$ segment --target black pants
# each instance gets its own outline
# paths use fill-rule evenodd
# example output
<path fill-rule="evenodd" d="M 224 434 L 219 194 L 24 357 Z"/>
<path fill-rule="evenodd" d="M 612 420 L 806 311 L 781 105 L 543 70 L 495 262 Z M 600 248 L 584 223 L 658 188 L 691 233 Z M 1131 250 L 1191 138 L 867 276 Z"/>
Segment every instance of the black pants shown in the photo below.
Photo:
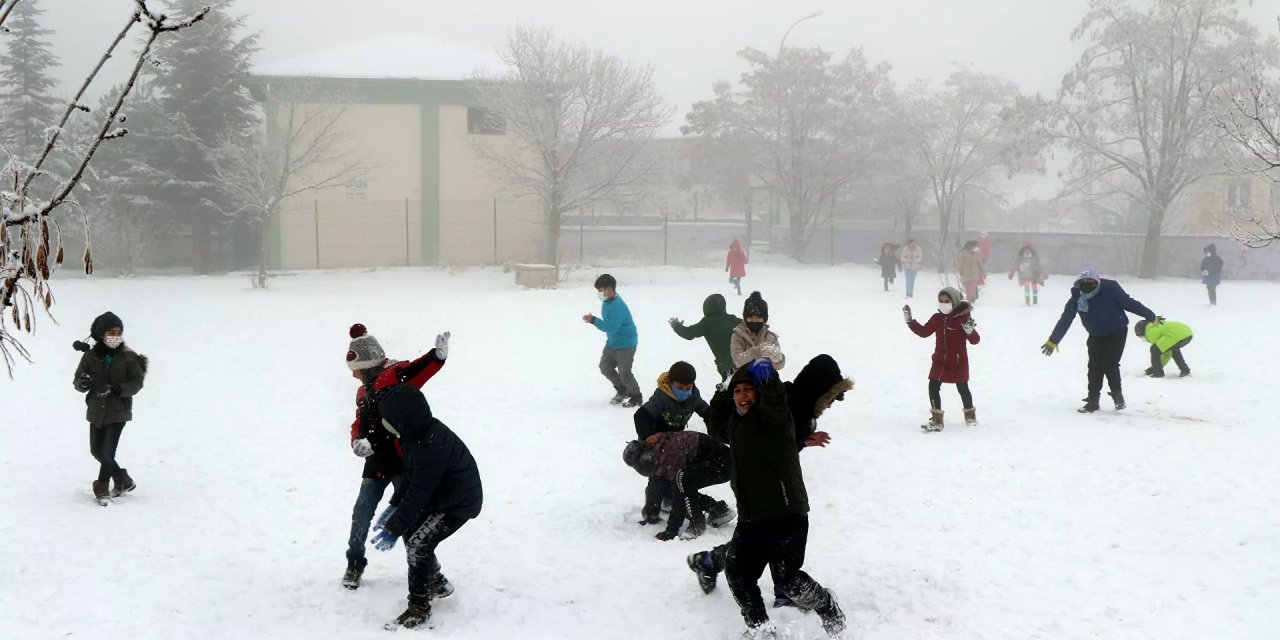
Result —
<path fill-rule="evenodd" d="M 937 410 L 941 410 L 941 398 L 940 394 L 942 382 L 939 380 L 930 380 L 929 385 L 929 397 L 932 409 Z M 974 408 L 972 397 L 970 390 L 967 383 L 956 383 L 956 387 L 962 400 L 964 409 L 970 409 Z"/>
<path fill-rule="evenodd" d="M 444 580 L 438 560 L 435 553 L 436 547 L 466 523 L 465 519 L 434 512 L 416 529 L 405 537 L 408 566 L 408 603 L 430 610 L 430 599 Z"/>
<path fill-rule="evenodd" d="M 1185 348 L 1193 339 L 1189 337 L 1177 343 L 1170 349 L 1171 357 L 1182 373 L 1190 370 L 1181 352 L 1182 348 Z M 1152 345 L 1150 349 L 1151 361 L 1152 369 L 1159 371 L 1164 369 L 1163 359 L 1163 355 L 1158 346 Z"/>
<path fill-rule="evenodd" d="M 90 425 L 90 448 L 91 454 L 100 464 L 98 481 L 106 481 L 121 470 L 116 461 L 116 453 L 125 423 L 115 423 L 104 425 Z"/>
<path fill-rule="evenodd" d="M 1206 285 L 1208 293 L 1209 300 L 1211 305 L 1216 305 L 1217 299 L 1216 291 L 1217 285 Z"/>
<path fill-rule="evenodd" d="M 645 515 L 657 515 L 660 511 L 664 498 L 674 503 L 675 497 L 675 486 L 673 482 L 658 476 L 650 476 L 645 491 L 645 501 L 641 513 Z"/>
<path fill-rule="evenodd" d="M 764 624 L 769 618 L 757 583 L 767 565 L 771 568 L 776 586 L 798 606 L 806 610 L 825 610 L 831 606 L 832 598 L 829 592 L 801 569 L 804 563 L 808 529 L 808 516 L 793 514 L 772 518 L 759 522 L 739 523 L 730 542 L 725 559 L 726 579 L 747 625 L 753 627 Z"/>
<path fill-rule="evenodd" d="M 677 532 L 687 516 L 694 522 L 705 523 L 704 513 L 714 507 L 716 501 L 698 491 L 703 488 L 728 482 L 730 478 L 730 460 L 727 447 L 724 453 L 708 460 L 689 464 L 679 471 L 674 482 L 676 493 L 671 514 L 668 519 L 667 531 Z"/>
<path fill-rule="evenodd" d="M 1128 329 L 1122 329 L 1111 334 L 1099 336 L 1090 335 L 1087 341 L 1088 357 L 1088 399 L 1095 402 L 1099 399 L 1104 376 L 1108 384 L 1110 392 L 1114 395 L 1119 395 L 1123 392 L 1120 371 L 1120 365 L 1128 336 Z"/>

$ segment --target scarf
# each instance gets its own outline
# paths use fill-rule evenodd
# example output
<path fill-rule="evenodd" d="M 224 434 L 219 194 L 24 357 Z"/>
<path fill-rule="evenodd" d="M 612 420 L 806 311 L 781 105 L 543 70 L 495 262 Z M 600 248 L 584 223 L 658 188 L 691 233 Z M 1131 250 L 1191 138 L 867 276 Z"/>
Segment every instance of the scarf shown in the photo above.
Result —
<path fill-rule="evenodd" d="M 1090 301 L 1093 298 L 1101 291 L 1101 283 L 1098 284 L 1100 285 L 1091 292 L 1087 293 L 1081 292 L 1077 303 L 1078 311 L 1081 313 L 1086 313 L 1089 311 Z"/>

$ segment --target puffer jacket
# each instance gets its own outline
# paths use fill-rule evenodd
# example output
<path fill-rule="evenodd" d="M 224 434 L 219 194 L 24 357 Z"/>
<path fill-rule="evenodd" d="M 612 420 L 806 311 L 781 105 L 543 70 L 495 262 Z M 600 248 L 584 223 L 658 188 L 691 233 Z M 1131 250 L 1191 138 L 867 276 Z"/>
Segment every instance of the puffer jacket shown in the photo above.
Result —
<path fill-rule="evenodd" d="M 785 365 L 785 356 L 781 350 L 777 334 L 771 331 L 766 324 L 759 334 L 753 334 L 744 322 L 734 329 L 731 340 L 731 351 L 734 367 L 740 367 L 749 363 L 758 358 L 764 357 L 772 360 L 776 370 L 781 370 Z"/>
<path fill-rule="evenodd" d="M 701 416 L 705 421 L 709 410 L 708 404 L 702 399 L 696 385 L 689 399 L 681 401 L 676 398 L 670 382 L 669 373 L 665 372 L 658 377 L 657 388 L 649 399 L 635 411 L 633 418 L 638 439 L 643 440 L 656 433 L 682 431 L 687 428 L 688 421 L 695 415 Z"/>
<path fill-rule="evenodd" d="M 969 379 L 969 367 L 967 355 L 967 344 L 979 344 L 981 335 L 975 330 L 972 334 L 966 335 L 961 327 L 969 319 L 972 308 L 969 303 L 963 301 L 949 314 L 935 313 L 923 326 L 913 318 L 909 323 L 909 328 L 920 337 L 925 338 L 935 335 L 935 351 L 932 357 L 932 364 L 929 374 L 929 379 L 949 383 L 967 383 Z"/>
<path fill-rule="evenodd" d="M 718 372 L 722 372 L 734 367 L 730 348 L 733 331 L 742 321 L 737 317 L 728 313 L 726 299 L 720 294 L 712 294 L 703 301 L 703 318 L 694 325 L 686 326 L 678 322 L 671 325 L 674 332 L 683 339 L 688 340 L 703 337 L 713 354 Z"/>
<path fill-rule="evenodd" d="M 1162 354 L 1167 354 L 1171 349 L 1182 341 L 1193 337 L 1192 329 L 1184 323 L 1167 320 L 1158 323 L 1150 322 L 1146 324 L 1143 336 L 1147 342 L 1157 347 Z"/>
<path fill-rule="evenodd" d="M 99 342 L 89 351 L 83 354 L 73 377 L 73 386 L 78 392 L 86 393 L 87 421 L 95 426 L 131 422 L 133 398 L 143 387 L 148 365 L 147 358 L 135 352 L 126 345 L 111 350 Z M 91 378 L 86 386 L 79 381 L 86 372 Z"/>
<path fill-rule="evenodd" d="M 922 249 L 919 245 L 913 246 L 909 245 L 902 248 L 899 254 L 901 265 L 904 270 L 913 271 L 917 271 L 923 266 L 923 253 Z"/>

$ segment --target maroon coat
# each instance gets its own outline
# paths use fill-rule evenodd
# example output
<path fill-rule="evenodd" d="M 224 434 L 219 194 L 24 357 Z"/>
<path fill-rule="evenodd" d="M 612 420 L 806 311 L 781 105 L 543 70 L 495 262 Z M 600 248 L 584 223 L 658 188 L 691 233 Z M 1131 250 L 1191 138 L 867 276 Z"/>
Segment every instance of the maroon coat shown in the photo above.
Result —
<path fill-rule="evenodd" d="M 934 334 L 936 342 L 929 376 L 929 380 L 939 380 L 945 383 L 967 383 L 969 379 L 969 371 L 967 353 L 967 344 L 979 344 L 981 335 L 975 330 L 970 336 L 964 333 L 962 326 L 970 317 L 971 306 L 964 301 L 949 316 L 937 312 L 923 325 L 913 319 L 909 324 L 909 328 L 919 336 L 924 338 Z"/>
<path fill-rule="evenodd" d="M 726 259 L 726 270 L 728 270 L 731 278 L 741 278 L 746 277 L 746 266 L 748 259 L 739 242 L 735 239 L 732 243 Z"/>

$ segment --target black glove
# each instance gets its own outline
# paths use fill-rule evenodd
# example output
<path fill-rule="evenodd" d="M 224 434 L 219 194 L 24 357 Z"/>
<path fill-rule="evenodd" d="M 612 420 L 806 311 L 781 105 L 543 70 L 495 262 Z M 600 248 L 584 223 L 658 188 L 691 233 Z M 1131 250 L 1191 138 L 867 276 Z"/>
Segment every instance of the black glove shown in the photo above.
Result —
<path fill-rule="evenodd" d="M 75 379 L 75 387 L 78 392 L 88 392 L 92 387 L 92 375 L 87 372 L 83 372 Z"/>

